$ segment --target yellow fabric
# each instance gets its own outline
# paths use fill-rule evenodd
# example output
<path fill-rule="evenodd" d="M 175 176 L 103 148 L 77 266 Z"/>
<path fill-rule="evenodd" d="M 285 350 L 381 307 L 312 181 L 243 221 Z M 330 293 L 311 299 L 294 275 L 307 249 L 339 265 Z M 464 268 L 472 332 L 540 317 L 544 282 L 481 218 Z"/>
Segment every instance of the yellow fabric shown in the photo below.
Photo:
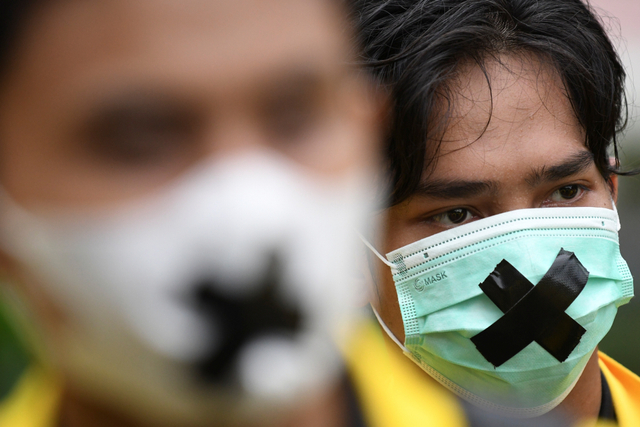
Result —
<path fill-rule="evenodd" d="M 418 426 L 423 427 L 468 427 L 464 412 L 455 397 L 440 387 L 425 380 L 423 376 L 416 376 L 410 361 L 398 352 L 388 351 L 379 330 L 371 323 L 362 326 L 351 340 L 346 351 L 347 362 L 368 426 L 375 427 Z M 54 427 L 62 391 L 56 377 L 41 367 L 33 366 L 25 373 L 10 396 L 0 404 L 0 426 L 15 427 Z M 610 388 L 620 427 L 640 427 L 640 378 L 603 353 L 599 353 L 599 364 Z"/>
<path fill-rule="evenodd" d="M 599 352 L 599 364 L 609 386 L 618 421 L 619 427 L 640 427 L 640 378 L 632 372 L 605 354 Z"/>
<path fill-rule="evenodd" d="M 379 330 L 372 324 L 362 326 L 351 340 L 346 351 L 347 364 L 368 425 L 375 427 L 417 426 L 424 427 L 462 427 L 467 426 L 463 410 L 454 396 L 437 385 L 425 380 L 422 375 L 416 376 L 409 359 L 397 352 L 388 351 Z"/>
<path fill-rule="evenodd" d="M 412 362 L 401 355 L 387 350 L 379 330 L 372 324 L 362 325 L 354 339 L 350 340 L 347 356 L 349 368 L 367 424 L 371 427 L 417 426 L 424 427 L 467 427 L 463 411 L 454 397 L 439 387 L 424 380 L 423 376 L 415 376 L 410 368 Z M 13 393 L 4 401 L 0 403 L 0 427 L 54 427 L 62 391 L 59 383 L 51 373 L 37 367 L 32 367 L 23 376 Z"/>
<path fill-rule="evenodd" d="M 0 426 L 13 427 L 54 427 L 54 422 L 57 418 L 57 412 L 61 398 L 62 390 L 54 375 L 40 367 L 34 366 L 29 368 L 23 375 L 12 394 L 5 400 L 0 403 Z"/>
<path fill-rule="evenodd" d="M 371 427 L 396 427 L 400 426 L 441 427 L 468 427 L 461 408 L 453 396 L 439 387 L 424 380 L 422 376 L 416 377 L 407 365 L 413 363 L 401 355 L 387 350 L 379 330 L 372 324 L 362 325 L 354 339 L 350 340 L 347 356 L 349 368 L 367 424 Z M 0 427 L 54 427 L 61 396 L 61 386 L 50 373 L 41 368 L 32 367 L 25 373 L 13 393 L 4 401 L 0 403 Z"/>
<path fill-rule="evenodd" d="M 463 411 L 456 400 L 451 394 L 425 380 L 423 376 L 415 376 L 413 370 L 407 367 L 407 363 L 413 363 L 397 352 L 388 351 L 376 326 L 368 325 L 363 327 L 347 352 L 348 365 L 368 422 L 372 427 L 409 426 L 437 426 L 450 427 L 467 426 Z M 640 378 L 607 355 L 599 352 L 599 365 L 608 383 L 618 419 L 617 427 L 640 427 Z M 600 421 L 597 427 L 614 427 L 615 424 Z M 594 426 L 592 422 L 584 425 Z M 424 420 L 427 413 L 429 418 Z"/>

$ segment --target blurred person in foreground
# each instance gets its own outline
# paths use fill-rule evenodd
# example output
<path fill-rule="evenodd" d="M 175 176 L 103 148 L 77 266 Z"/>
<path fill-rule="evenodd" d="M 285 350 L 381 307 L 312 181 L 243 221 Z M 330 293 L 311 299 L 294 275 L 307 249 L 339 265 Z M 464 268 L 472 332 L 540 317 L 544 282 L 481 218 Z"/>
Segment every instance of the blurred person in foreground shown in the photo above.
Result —
<path fill-rule="evenodd" d="M 338 352 L 332 346 L 332 333 L 348 307 L 351 240 L 369 205 L 368 187 L 377 152 L 379 103 L 368 80 L 355 69 L 348 28 L 340 1 L 323 0 L 160 0 L 15 0 L 0 4 L 0 248 L 3 312 L 16 325 L 32 357 L 23 369 L 2 373 L 14 379 L 0 401 L 0 425 L 7 427 L 294 425 L 326 426 L 357 425 L 363 414 L 352 415 Z"/>
<path fill-rule="evenodd" d="M 575 0 L 361 0 L 356 9 L 367 65 L 391 95 L 391 125 L 385 153 L 390 179 L 390 199 L 384 216 L 385 230 L 377 241 L 369 243 L 373 280 L 371 304 L 395 354 L 404 353 L 422 381 L 439 385 L 478 407 L 506 416 L 530 418 L 561 413 L 574 421 L 594 422 L 597 418 L 628 427 L 640 425 L 640 378 L 597 350 L 597 345 L 612 325 L 617 309 L 633 297 L 633 280 L 618 248 L 619 219 L 615 207 L 620 170 L 615 137 L 625 124 L 624 71 L 598 17 L 585 1 Z"/>

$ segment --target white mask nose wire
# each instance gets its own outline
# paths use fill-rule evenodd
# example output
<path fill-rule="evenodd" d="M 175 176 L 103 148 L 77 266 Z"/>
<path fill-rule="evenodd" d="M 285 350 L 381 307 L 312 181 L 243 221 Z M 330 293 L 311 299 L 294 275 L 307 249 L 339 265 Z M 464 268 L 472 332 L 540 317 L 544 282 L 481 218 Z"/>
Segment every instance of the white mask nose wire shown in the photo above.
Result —
<path fill-rule="evenodd" d="M 361 240 L 383 263 L 392 268 L 395 269 L 397 268 L 395 264 L 392 263 L 383 257 L 367 239 L 358 232 L 356 230 L 356 232 Z"/>

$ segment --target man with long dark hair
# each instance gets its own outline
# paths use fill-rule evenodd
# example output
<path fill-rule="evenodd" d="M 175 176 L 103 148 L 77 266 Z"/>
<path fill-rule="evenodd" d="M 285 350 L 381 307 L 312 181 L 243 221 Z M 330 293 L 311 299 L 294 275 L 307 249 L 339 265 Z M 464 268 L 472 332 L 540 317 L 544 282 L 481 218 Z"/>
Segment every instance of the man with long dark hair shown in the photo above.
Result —
<path fill-rule="evenodd" d="M 472 404 L 507 416 L 526 417 L 562 412 L 575 420 L 605 418 L 629 427 L 640 424 L 640 379 L 596 349 L 611 325 L 617 309 L 633 296 L 632 279 L 618 249 L 619 222 L 615 208 L 618 176 L 626 174 L 619 167 L 616 136 L 626 122 L 623 67 L 595 12 L 582 0 L 462 0 L 360 1 L 356 7 L 365 63 L 391 95 L 390 126 L 385 153 L 390 192 L 383 236 L 368 245 L 381 260 L 372 257 L 373 277 L 372 307 L 390 339 L 423 370 L 424 381 L 434 380 Z"/>

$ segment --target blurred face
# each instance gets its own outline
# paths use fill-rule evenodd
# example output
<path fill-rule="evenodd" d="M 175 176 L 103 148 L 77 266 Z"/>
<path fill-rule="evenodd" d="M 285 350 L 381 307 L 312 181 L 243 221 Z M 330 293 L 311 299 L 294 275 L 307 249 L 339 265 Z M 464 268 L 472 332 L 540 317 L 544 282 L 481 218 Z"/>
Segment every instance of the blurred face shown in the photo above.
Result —
<path fill-rule="evenodd" d="M 445 230 L 483 218 L 516 209 L 554 207 L 612 207 L 610 184 L 605 181 L 594 164 L 592 155 L 584 145 L 584 135 L 563 90 L 561 81 L 553 70 L 529 58 L 503 57 L 503 66 L 494 62 L 487 65 L 492 92 L 483 73 L 477 66 L 465 66 L 453 83 L 454 113 L 444 137 L 440 155 L 432 172 L 424 174 L 422 182 L 416 194 L 404 202 L 388 210 L 383 253 L 387 253 L 411 243 Z M 375 303 L 388 326 L 400 340 L 404 340 L 404 330 L 394 284 L 388 267 L 380 271 Z"/>
<path fill-rule="evenodd" d="M 0 94 L 0 183 L 21 205 L 104 206 L 116 204 L 158 189 L 196 163 L 256 148 L 271 148 L 305 167 L 309 173 L 329 178 L 345 175 L 371 162 L 372 113 L 365 84 L 347 64 L 351 60 L 342 18 L 331 1 L 195 1 L 118 0 L 89 2 L 69 0 L 45 3 L 24 27 L 17 55 L 3 79 Z"/>
<path fill-rule="evenodd" d="M 156 418 L 153 426 L 165 421 L 164 414 L 185 414 L 185 408 L 214 412 L 209 400 L 185 392 L 186 386 L 172 387 L 196 358 L 218 368 L 215 351 L 238 342 L 224 335 L 214 306 L 221 300 L 233 302 L 229 322 L 234 326 L 270 310 L 276 303 L 266 297 L 247 308 L 235 299 L 235 284 L 242 284 L 239 294 L 258 284 L 250 274 L 264 279 L 265 268 L 294 277 L 304 271 L 307 279 L 296 288 L 287 279 L 287 301 L 306 300 L 332 302 L 324 274 L 335 271 L 342 236 L 351 234 L 352 211 L 330 210 L 353 202 L 331 204 L 344 184 L 374 166 L 377 108 L 368 83 L 354 68 L 343 12 L 330 0 L 179 0 L 64 0 L 41 3 L 22 26 L 12 60 L 0 80 L 0 186 L 24 212 L 90 213 L 76 222 L 45 223 L 52 250 L 43 255 L 40 237 L 30 248 L 15 249 L 29 238 L 3 241 L 3 265 L 27 294 L 60 358 L 78 371 L 87 387 L 109 385 L 108 398 L 133 411 L 143 404 Z M 131 222 L 94 222 L 93 213 L 114 212 L 156 195 L 168 196 Z M 272 373 L 259 365 L 265 358 L 242 354 L 253 379 Z M 271 163 L 254 162 L 246 173 L 233 161 L 253 153 L 271 159 Z M 266 266 L 267 251 L 282 243 L 285 234 L 292 249 Z M 295 357 L 272 357 L 296 382 Z M 298 342 L 285 342 L 278 349 L 307 351 L 313 363 L 322 358 Z M 301 313 L 302 324 L 324 329 L 325 323 L 305 320 L 304 315 L 319 316 L 326 307 Z M 333 189 L 320 195 L 305 190 L 309 181 Z M 39 226 L 3 226 L 3 230 L 42 231 Z M 306 259 L 290 261 L 291 252 Z M 216 295 L 218 284 L 228 294 Z"/>

